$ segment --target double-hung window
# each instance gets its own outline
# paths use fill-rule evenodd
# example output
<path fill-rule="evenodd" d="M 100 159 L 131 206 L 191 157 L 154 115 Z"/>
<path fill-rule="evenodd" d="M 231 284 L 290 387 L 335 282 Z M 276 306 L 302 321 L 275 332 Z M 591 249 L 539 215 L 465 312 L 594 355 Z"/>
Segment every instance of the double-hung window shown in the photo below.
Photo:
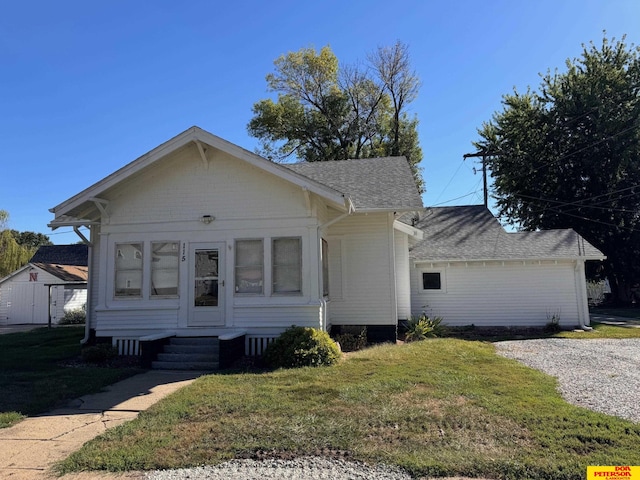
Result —
<path fill-rule="evenodd" d="M 264 248 L 262 239 L 252 239 L 250 240 L 237 240 L 235 246 L 235 294 L 263 294 L 264 260 Z"/>
<path fill-rule="evenodd" d="M 143 243 L 120 243 L 116 245 L 115 272 L 115 296 L 122 298 L 133 298 L 142 296 L 143 262 Z"/>
<path fill-rule="evenodd" d="M 275 294 L 302 294 L 302 242 L 300 237 L 272 238 L 272 292 Z"/>
<path fill-rule="evenodd" d="M 151 274 L 150 293 L 151 297 L 174 296 L 178 296 L 179 266 L 179 242 L 151 242 Z"/>

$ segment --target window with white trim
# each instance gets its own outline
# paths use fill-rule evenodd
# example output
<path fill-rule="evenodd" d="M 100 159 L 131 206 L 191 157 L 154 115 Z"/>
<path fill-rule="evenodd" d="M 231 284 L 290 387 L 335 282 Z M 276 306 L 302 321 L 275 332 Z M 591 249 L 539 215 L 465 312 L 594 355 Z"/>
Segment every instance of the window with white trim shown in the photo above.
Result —
<path fill-rule="evenodd" d="M 151 242 L 151 272 L 150 293 L 151 297 L 178 297 L 179 272 L 179 242 Z"/>
<path fill-rule="evenodd" d="M 442 277 L 441 272 L 422 272 L 422 286 L 423 290 L 443 290 L 442 281 Z"/>
<path fill-rule="evenodd" d="M 120 243 L 115 245 L 116 249 L 115 268 L 115 297 L 126 298 L 142 297 L 143 263 L 143 243 Z"/>
<path fill-rule="evenodd" d="M 235 245 L 235 294 L 263 294 L 264 262 L 264 248 L 262 239 L 252 239 L 250 240 L 236 240 Z"/>
<path fill-rule="evenodd" d="M 275 294 L 284 294 L 286 295 L 302 293 L 302 242 L 300 237 L 272 238 L 272 292 Z"/>

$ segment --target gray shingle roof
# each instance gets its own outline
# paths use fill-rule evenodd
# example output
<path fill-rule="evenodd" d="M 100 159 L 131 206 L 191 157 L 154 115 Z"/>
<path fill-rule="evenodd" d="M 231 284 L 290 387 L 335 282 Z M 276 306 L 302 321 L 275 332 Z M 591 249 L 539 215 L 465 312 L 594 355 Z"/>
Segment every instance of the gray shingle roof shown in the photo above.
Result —
<path fill-rule="evenodd" d="M 422 201 L 406 158 L 402 157 L 386 157 L 382 158 L 356 159 L 339 161 L 309 162 L 281 165 L 316 182 L 331 188 L 350 197 L 356 209 L 396 209 L 401 210 L 422 208 Z"/>
<path fill-rule="evenodd" d="M 88 266 L 88 246 L 83 244 L 73 244 L 71 245 L 60 245 L 40 246 L 32 258 L 31 257 L 30 263 L 52 264 L 63 265 Z"/>
<path fill-rule="evenodd" d="M 449 207 L 427 208 L 420 214 L 420 218 L 415 226 L 424 231 L 424 239 L 411 249 L 410 255 L 413 261 L 430 261 L 536 259 L 549 259 L 572 258 L 579 256 L 596 259 L 605 257 L 600 251 L 587 242 L 572 229 L 551 230 L 532 232 L 507 233 L 485 206 L 462 206 L 460 207 Z"/>

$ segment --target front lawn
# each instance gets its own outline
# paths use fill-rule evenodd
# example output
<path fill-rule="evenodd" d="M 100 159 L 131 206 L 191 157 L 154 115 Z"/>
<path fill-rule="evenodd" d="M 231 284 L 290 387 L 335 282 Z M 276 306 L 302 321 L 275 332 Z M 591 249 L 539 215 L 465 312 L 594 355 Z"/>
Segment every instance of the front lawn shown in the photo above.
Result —
<path fill-rule="evenodd" d="M 109 431 L 90 442 L 59 465 L 59 471 L 160 469 L 218 463 L 233 458 L 262 458 L 307 455 L 335 456 L 400 466 L 416 476 L 427 475 L 438 476 L 457 475 L 499 478 L 584 479 L 587 465 L 640 465 L 640 425 L 569 405 L 557 394 L 555 379 L 496 354 L 491 343 L 445 338 L 400 345 L 384 345 L 353 353 L 338 366 L 257 373 L 220 374 L 203 377 L 155 405 L 133 421 Z"/>
<path fill-rule="evenodd" d="M 52 329 L 42 328 L 26 332 L 0 335 L 0 392 L 0 428 L 8 427 L 26 416 L 44 412 L 59 405 L 63 402 L 86 394 L 100 391 L 104 387 L 140 371 L 139 370 L 106 368 L 79 364 L 65 365 L 65 361 L 79 356 L 81 349 L 80 341 L 84 334 L 84 327 L 58 327 Z"/>

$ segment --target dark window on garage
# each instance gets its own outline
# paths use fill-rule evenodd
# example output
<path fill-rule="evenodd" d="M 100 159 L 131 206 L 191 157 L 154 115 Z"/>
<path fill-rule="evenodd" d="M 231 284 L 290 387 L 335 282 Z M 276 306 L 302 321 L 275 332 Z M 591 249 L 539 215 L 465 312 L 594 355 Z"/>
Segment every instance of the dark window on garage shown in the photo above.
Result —
<path fill-rule="evenodd" d="M 441 274 L 438 272 L 422 272 L 423 289 L 428 290 L 441 290 L 442 286 L 441 285 Z"/>

